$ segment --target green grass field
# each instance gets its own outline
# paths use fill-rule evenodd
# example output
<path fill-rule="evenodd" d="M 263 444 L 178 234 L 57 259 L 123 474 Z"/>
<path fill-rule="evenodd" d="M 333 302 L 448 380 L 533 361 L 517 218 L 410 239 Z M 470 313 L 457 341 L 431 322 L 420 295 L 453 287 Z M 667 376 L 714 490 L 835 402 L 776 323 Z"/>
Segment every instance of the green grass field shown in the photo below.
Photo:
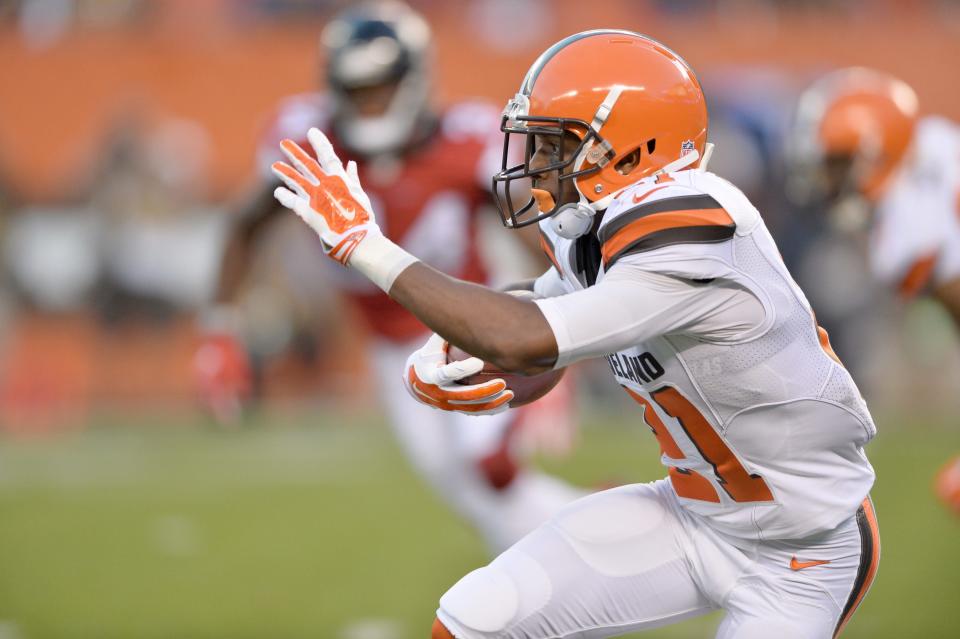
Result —
<path fill-rule="evenodd" d="M 376 417 L 353 419 L 286 414 L 263 418 L 239 432 L 215 432 L 190 419 L 104 419 L 87 431 L 42 441 L 0 440 L 0 639 L 79 638 L 239 638 L 425 639 L 438 596 L 465 572 L 486 562 L 484 551 L 476 536 L 441 507 L 406 466 L 386 428 Z M 897 428 L 880 419 L 881 435 L 868 451 L 881 477 L 874 492 L 883 538 L 883 560 L 873 589 L 844 637 L 960 637 L 960 522 L 938 506 L 929 490 L 933 471 L 952 453 L 960 450 L 960 428 L 936 419 Z M 615 478 L 626 482 L 661 477 L 653 437 L 620 417 L 587 418 L 581 446 L 572 459 L 547 464 L 556 473 L 586 484 Z M 711 637 L 719 617 L 713 616 L 643 635 L 651 637 Z"/>

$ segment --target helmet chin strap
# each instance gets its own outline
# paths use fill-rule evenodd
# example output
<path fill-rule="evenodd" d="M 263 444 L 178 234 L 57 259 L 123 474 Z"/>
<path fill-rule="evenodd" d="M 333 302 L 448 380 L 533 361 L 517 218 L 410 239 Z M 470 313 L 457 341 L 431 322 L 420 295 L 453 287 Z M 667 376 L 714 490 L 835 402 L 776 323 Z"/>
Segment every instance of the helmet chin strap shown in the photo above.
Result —
<path fill-rule="evenodd" d="M 554 231 L 560 236 L 566 239 L 576 239 L 588 233 L 593 225 L 593 221 L 597 211 L 606 206 L 598 207 L 596 203 L 589 202 L 580 190 L 578 185 L 574 184 L 579 198 L 578 202 L 563 205 L 550 219 L 550 223 Z M 623 85 L 614 85 L 599 106 L 591 123 L 591 128 L 598 133 L 611 114 L 612 110 L 625 88 Z M 574 170 L 579 171 L 586 160 L 594 149 L 592 140 L 582 150 L 574 164 Z M 601 166 L 606 165 L 606 155 L 599 155 L 597 163 Z M 605 142 L 599 149 L 604 153 L 610 149 L 609 144 Z M 600 202 L 608 202 L 612 196 L 608 196 Z"/>
<path fill-rule="evenodd" d="M 592 227 L 596 210 L 580 193 L 580 201 L 563 205 L 550 219 L 551 226 L 558 235 L 566 239 L 576 239 L 586 234 Z"/>
<path fill-rule="evenodd" d="M 666 173 L 675 172 L 684 169 L 698 161 L 701 157 L 699 151 L 693 150 L 685 154 L 673 161 L 663 166 L 652 174 L 654 176 Z M 705 161 L 709 160 L 710 155 L 712 155 L 713 145 L 709 144 L 705 150 L 704 157 Z M 705 171 L 705 162 L 697 170 Z"/>
<path fill-rule="evenodd" d="M 703 156 L 697 169 L 698 172 L 703 173 L 707 171 L 707 167 L 715 148 L 714 144 L 708 142 L 705 144 L 705 148 Z"/>
<path fill-rule="evenodd" d="M 588 233 L 593 225 L 593 220 L 597 212 L 605 210 L 611 201 L 621 193 L 624 189 L 619 190 L 595 202 L 588 201 L 577 186 L 579 201 L 561 206 L 559 210 L 550 219 L 551 226 L 556 233 L 566 239 L 576 239 Z M 687 168 L 701 159 L 700 153 L 696 149 L 669 163 L 657 171 L 653 175 L 678 171 Z M 714 149 L 714 144 L 706 143 L 703 158 L 696 170 L 700 172 L 705 172 Z"/>

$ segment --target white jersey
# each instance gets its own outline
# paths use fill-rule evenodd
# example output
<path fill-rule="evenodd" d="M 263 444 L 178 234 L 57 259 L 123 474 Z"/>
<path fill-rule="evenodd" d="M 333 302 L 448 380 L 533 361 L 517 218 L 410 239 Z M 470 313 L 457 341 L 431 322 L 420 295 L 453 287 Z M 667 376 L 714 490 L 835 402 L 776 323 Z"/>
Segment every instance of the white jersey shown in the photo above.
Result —
<path fill-rule="evenodd" d="M 874 276 L 906 297 L 916 294 L 929 284 L 936 285 L 960 277 L 960 127 L 941 117 L 926 117 L 918 122 L 912 143 L 904 163 L 877 204 L 874 222 L 870 237 L 870 263 Z"/>
<path fill-rule="evenodd" d="M 757 210 L 737 188 L 712 173 L 685 171 L 640 181 L 623 192 L 608 207 L 596 235 L 574 241 L 557 237 L 547 221 L 541 224 L 543 247 L 555 266 L 537 281 L 536 291 L 549 297 L 536 301 L 554 331 L 559 347 L 558 367 L 589 357 L 606 356 L 616 379 L 642 407 L 642 418 L 659 440 L 671 482 L 682 506 L 725 534 L 752 539 L 793 539 L 833 529 L 857 511 L 873 484 L 875 474 L 861 448 L 876 434 L 874 423 L 852 378 L 836 358 L 805 297 L 788 272 Z"/>

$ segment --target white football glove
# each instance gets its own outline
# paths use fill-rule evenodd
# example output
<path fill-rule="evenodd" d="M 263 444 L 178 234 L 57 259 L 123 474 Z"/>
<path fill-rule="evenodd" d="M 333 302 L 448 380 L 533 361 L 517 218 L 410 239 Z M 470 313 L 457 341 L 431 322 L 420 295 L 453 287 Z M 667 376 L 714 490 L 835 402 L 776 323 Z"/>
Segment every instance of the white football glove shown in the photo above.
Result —
<path fill-rule="evenodd" d="M 433 334 L 423 347 L 411 354 L 407 361 L 403 375 L 405 386 L 410 394 L 418 401 L 440 410 L 453 411 L 474 415 L 483 415 L 499 413 L 509 408 L 508 404 L 514 397 L 513 391 L 507 389 L 504 379 L 494 379 L 481 384 L 469 385 L 455 384 L 457 380 L 479 373 L 485 365 L 483 361 L 475 357 L 460 361 L 447 363 L 448 344 L 440 335 Z"/>
<path fill-rule="evenodd" d="M 293 141 L 285 138 L 280 147 L 291 163 L 275 162 L 271 168 L 287 187 L 277 187 L 273 195 L 282 205 L 292 210 L 317 233 L 328 256 L 343 265 L 355 268 L 387 292 L 395 279 L 404 269 L 418 260 L 384 237 L 376 222 L 371 203 L 359 182 L 356 163 L 351 161 L 344 167 L 329 141 L 318 128 L 310 128 L 307 137 L 316 154 L 316 161 Z"/>

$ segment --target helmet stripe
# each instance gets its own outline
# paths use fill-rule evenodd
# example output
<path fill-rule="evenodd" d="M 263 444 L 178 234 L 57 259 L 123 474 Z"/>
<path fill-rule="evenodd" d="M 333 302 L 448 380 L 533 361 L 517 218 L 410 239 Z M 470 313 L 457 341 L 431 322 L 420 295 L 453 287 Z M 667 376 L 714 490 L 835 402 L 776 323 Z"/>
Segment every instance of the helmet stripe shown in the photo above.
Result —
<path fill-rule="evenodd" d="M 600 35 L 623 35 L 647 37 L 632 31 L 615 29 L 595 29 L 581 32 L 571 35 L 557 42 L 542 53 L 528 70 L 520 89 L 520 93 L 529 96 L 538 77 L 544 66 L 560 51 L 572 43 L 588 37 Z"/>
<path fill-rule="evenodd" d="M 623 35 L 642 38 L 652 42 L 670 52 L 686 69 L 699 85 L 696 75 L 688 63 L 671 49 L 656 39 L 634 31 L 619 29 L 593 29 L 573 34 L 557 42 L 542 53 L 529 69 L 520 87 L 520 93 L 529 96 L 532 92 L 535 83 L 545 65 L 558 53 L 572 43 L 589 37 L 607 35 Z"/>

